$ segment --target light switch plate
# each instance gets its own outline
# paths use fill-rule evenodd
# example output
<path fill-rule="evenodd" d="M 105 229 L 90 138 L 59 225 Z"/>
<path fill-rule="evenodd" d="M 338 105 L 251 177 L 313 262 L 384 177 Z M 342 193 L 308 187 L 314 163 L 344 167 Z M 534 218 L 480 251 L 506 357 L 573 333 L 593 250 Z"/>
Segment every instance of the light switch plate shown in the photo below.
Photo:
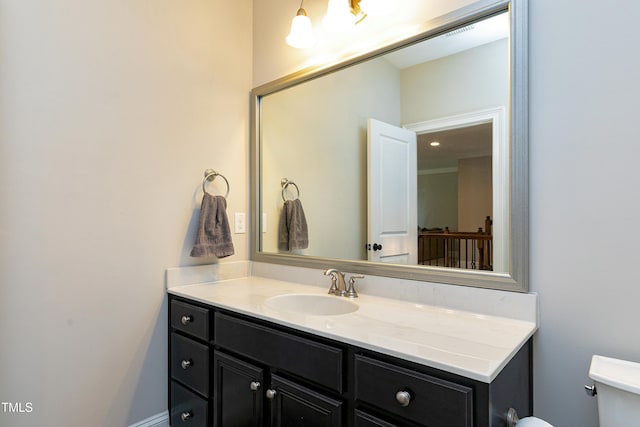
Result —
<path fill-rule="evenodd" d="M 234 229 L 236 234 L 239 234 L 246 233 L 246 217 L 244 212 L 236 212 L 235 214 Z"/>

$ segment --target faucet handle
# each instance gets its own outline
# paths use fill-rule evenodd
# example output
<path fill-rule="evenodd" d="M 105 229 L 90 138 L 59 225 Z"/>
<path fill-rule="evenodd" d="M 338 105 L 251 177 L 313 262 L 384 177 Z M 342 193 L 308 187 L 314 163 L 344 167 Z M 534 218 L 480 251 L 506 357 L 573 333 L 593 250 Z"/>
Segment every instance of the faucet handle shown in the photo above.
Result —
<path fill-rule="evenodd" d="M 331 284 L 328 294 L 335 295 L 339 294 L 338 293 L 337 281 L 337 277 L 335 273 L 331 272 L 330 274 L 331 278 Z"/>
<path fill-rule="evenodd" d="M 358 279 L 364 278 L 366 276 L 359 274 L 355 274 L 350 277 L 349 282 L 349 286 L 346 293 L 346 296 L 350 298 L 354 298 L 358 297 L 358 295 L 355 289 L 355 280 Z"/>

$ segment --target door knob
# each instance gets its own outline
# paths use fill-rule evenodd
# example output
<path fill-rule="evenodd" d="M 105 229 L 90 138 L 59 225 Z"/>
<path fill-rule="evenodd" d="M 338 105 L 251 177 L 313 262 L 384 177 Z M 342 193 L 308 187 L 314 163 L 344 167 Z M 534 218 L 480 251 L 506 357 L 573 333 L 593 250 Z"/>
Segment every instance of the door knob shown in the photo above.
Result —
<path fill-rule="evenodd" d="M 383 250 L 382 249 L 382 245 L 380 244 L 374 243 L 373 246 L 373 251 Z"/>
<path fill-rule="evenodd" d="M 254 381 L 250 383 L 250 389 L 253 391 L 257 391 L 260 387 L 260 382 Z"/>
<path fill-rule="evenodd" d="M 271 400 L 274 399 L 277 393 L 276 390 L 272 389 L 268 389 L 265 394 L 267 398 Z"/>

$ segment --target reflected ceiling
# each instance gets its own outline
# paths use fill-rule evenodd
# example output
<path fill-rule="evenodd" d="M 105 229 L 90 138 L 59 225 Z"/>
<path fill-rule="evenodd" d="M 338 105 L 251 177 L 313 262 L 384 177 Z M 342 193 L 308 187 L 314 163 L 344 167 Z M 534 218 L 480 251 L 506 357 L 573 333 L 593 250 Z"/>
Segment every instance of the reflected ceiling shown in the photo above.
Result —
<path fill-rule="evenodd" d="M 490 156 L 492 155 L 492 123 L 487 123 L 467 127 L 436 132 L 426 133 L 418 135 L 417 143 L 418 159 L 418 171 L 427 171 L 437 169 L 456 167 L 459 159 L 468 158 Z M 441 145 L 434 147 L 429 144 L 434 141 L 438 141 Z"/>
<path fill-rule="evenodd" d="M 397 68 L 402 69 L 457 53 L 509 37 L 509 19 L 508 14 L 503 13 L 468 25 L 421 43 L 416 44 L 388 54 L 384 57 Z"/>

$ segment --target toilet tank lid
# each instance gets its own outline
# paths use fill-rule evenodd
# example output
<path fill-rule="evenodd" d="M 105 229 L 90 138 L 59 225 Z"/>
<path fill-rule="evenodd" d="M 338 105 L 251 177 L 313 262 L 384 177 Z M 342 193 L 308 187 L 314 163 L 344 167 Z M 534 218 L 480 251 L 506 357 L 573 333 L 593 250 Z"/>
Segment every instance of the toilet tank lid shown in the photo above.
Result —
<path fill-rule="evenodd" d="M 593 355 L 588 376 L 595 381 L 636 394 L 640 394 L 640 363 L 633 362 L 612 358 L 597 355 Z"/>

